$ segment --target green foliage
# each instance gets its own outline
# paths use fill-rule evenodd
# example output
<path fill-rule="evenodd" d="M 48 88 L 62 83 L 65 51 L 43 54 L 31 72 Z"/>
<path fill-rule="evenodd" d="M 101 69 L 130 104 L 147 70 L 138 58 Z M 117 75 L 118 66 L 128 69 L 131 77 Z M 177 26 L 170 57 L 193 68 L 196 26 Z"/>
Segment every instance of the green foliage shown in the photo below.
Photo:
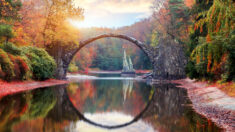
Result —
<path fill-rule="evenodd" d="M 116 70 L 120 70 L 124 67 L 122 67 L 123 59 L 123 47 L 122 43 L 124 42 L 114 39 L 115 40 L 110 39 L 112 40 L 104 41 L 101 43 L 97 44 L 97 49 L 95 50 L 96 54 L 92 62 L 91 68 L 98 68 L 102 70 L 109 70 L 111 71 Z M 143 51 L 139 49 L 135 49 L 130 47 L 131 48 L 127 48 L 127 54 L 132 58 L 134 69 L 150 69 L 151 67 L 151 63 L 149 60 L 149 59 Z M 130 44 L 131 45 L 126 45 L 128 46 L 132 45 Z"/>
<path fill-rule="evenodd" d="M 50 110 L 55 106 L 56 102 L 56 98 L 54 94 L 53 93 L 52 89 L 42 89 L 34 91 L 33 95 L 32 93 L 32 98 L 30 99 L 30 103 L 28 113 L 29 118 L 33 119 L 39 117 L 45 117 Z"/>
<path fill-rule="evenodd" d="M 158 33 L 159 32 L 155 31 L 152 33 L 151 40 L 151 45 L 152 47 L 156 47 L 157 46 L 159 42 L 159 38 Z"/>
<path fill-rule="evenodd" d="M 78 72 L 78 67 L 73 63 L 72 62 L 69 66 L 68 71 L 71 72 Z"/>
<path fill-rule="evenodd" d="M 4 37 L 5 38 L 9 38 L 7 39 L 14 37 L 14 35 L 12 31 L 12 26 L 10 25 L 4 24 L 0 24 L 0 38 Z"/>
<path fill-rule="evenodd" d="M 0 46 L 2 57 L 4 56 L 4 59 L 0 62 L 2 63 L 1 65 L 2 73 L 1 78 L 8 81 L 15 80 L 24 80 L 30 78 L 31 74 L 30 69 L 30 65 L 29 61 L 26 57 L 22 55 L 22 53 L 21 49 L 15 46 L 15 45 L 11 43 L 7 43 L 5 44 L 1 44 Z"/>
<path fill-rule="evenodd" d="M 24 54 L 29 58 L 32 69 L 31 69 L 33 73 L 33 78 L 37 80 L 45 80 L 53 77 L 56 66 L 56 64 L 53 58 L 43 49 L 38 48 L 34 47 L 23 47 L 22 49 Z"/>
<path fill-rule="evenodd" d="M 9 81 L 14 80 L 25 80 L 32 77 L 37 80 L 43 80 L 54 77 L 53 76 L 56 65 L 54 59 L 50 56 L 48 54 L 45 50 L 39 48 L 33 47 L 24 47 L 20 48 L 11 43 L 3 43 L 5 44 L 0 44 L 0 67 L 1 65 L 0 72 L 0 77 L 5 80 Z"/>
<path fill-rule="evenodd" d="M 19 57 L 21 56 L 17 56 L 15 60 L 15 64 L 16 62 L 15 66 L 17 63 L 19 70 L 20 74 L 18 75 L 18 79 L 23 80 L 29 79 L 32 75 L 31 74 L 30 66 L 31 66 L 29 61 L 28 60 L 25 56 Z"/>
<path fill-rule="evenodd" d="M 4 73 L 3 79 L 8 81 L 12 80 L 15 75 L 14 72 L 14 64 L 13 64 L 8 56 L 8 55 L 4 50 L 0 49 L 0 64 L 1 68 Z"/>
<path fill-rule="evenodd" d="M 184 3 L 184 0 L 169 0 L 168 5 L 169 3 L 169 15 L 171 20 L 170 21 L 169 26 L 170 24 L 170 29 L 167 30 L 172 30 L 167 32 L 173 32 L 170 34 L 173 34 L 176 39 L 180 40 L 180 41 L 185 39 L 186 38 L 188 34 L 185 30 L 187 30 L 188 25 L 191 24 L 190 18 L 190 14 L 189 9 Z"/>
<path fill-rule="evenodd" d="M 0 45 L 0 49 L 1 48 L 8 53 L 13 55 L 18 56 L 22 55 L 22 52 L 20 48 L 16 46 L 12 43 L 8 42 L 8 43 Z"/>
<path fill-rule="evenodd" d="M 232 5 L 234 4 L 232 0 L 227 0 L 223 1 L 219 0 L 212 0 L 200 3 L 198 0 L 196 4 L 191 11 L 198 16 L 195 19 L 194 30 L 190 36 L 190 40 L 188 44 L 187 55 L 191 58 L 186 69 L 187 72 L 190 78 L 204 78 L 214 80 L 222 79 L 222 81 L 229 81 L 234 79 L 235 56 L 234 52 L 235 52 L 234 24 L 233 15 L 235 11 Z"/>

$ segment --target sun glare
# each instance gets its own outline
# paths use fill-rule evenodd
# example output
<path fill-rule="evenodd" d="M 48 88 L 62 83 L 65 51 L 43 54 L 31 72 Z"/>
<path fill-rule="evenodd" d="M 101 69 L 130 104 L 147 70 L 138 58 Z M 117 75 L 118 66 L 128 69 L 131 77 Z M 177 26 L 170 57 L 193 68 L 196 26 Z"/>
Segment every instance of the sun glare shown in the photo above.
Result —
<path fill-rule="evenodd" d="M 80 20 L 68 19 L 69 23 L 73 26 L 77 28 L 91 27 L 90 26 L 92 25 L 89 25 L 89 24 L 85 22 Z"/>

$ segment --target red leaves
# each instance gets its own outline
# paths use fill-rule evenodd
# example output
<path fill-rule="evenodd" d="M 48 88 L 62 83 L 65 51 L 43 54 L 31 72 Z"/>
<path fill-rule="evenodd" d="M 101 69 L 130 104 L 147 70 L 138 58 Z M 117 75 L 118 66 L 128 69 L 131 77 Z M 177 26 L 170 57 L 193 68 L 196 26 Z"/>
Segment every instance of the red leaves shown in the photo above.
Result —
<path fill-rule="evenodd" d="M 213 41 L 212 40 L 210 35 L 209 33 L 206 37 L 206 41 L 209 42 Z"/>
<path fill-rule="evenodd" d="M 0 80 L 0 98 L 7 95 L 16 93 L 28 90 L 32 90 L 33 89 L 47 87 L 51 86 L 64 84 L 68 83 L 68 81 L 60 80 L 50 79 L 46 81 L 27 81 L 23 82 L 17 81 L 9 83 L 4 81 Z"/>

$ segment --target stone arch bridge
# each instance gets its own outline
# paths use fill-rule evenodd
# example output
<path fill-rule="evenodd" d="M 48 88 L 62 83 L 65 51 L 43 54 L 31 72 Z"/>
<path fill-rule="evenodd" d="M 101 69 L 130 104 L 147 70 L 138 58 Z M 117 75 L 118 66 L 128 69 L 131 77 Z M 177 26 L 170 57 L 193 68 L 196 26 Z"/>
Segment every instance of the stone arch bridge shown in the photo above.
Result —
<path fill-rule="evenodd" d="M 59 79 L 64 79 L 66 78 L 67 70 L 69 65 L 76 53 L 77 53 L 85 46 L 97 40 L 104 38 L 117 38 L 125 40 L 131 42 L 142 50 L 149 58 L 153 66 L 153 78 L 158 79 L 177 79 L 184 78 L 185 74 L 184 69 L 186 64 L 186 60 L 182 46 L 175 41 L 170 39 L 161 39 L 159 42 L 158 46 L 154 48 L 132 37 L 126 35 L 116 34 L 103 34 L 88 39 L 83 41 L 79 41 L 79 46 L 63 54 L 59 60 L 56 60 L 57 62 L 56 78 Z"/>

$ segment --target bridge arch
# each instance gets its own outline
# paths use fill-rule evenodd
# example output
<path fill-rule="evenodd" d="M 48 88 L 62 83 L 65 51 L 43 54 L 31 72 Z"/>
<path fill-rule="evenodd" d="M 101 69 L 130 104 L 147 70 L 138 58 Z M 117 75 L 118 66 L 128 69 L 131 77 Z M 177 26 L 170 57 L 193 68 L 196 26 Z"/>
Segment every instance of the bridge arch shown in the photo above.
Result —
<path fill-rule="evenodd" d="M 104 38 L 117 38 L 121 39 L 126 40 L 132 43 L 138 47 L 147 55 L 151 62 L 152 63 L 153 63 L 154 55 L 153 56 L 154 50 L 150 46 L 143 43 L 144 42 L 139 41 L 136 39 L 132 37 L 126 35 L 116 34 L 103 34 L 101 35 L 97 35 L 99 36 L 92 37 L 83 41 L 80 41 L 79 46 L 71 51 L 71 52 L 66 53 L 62 59 L 62 62 L 63 64 L 57 67 L 56 76 L 59 79 L 65 79 L 66 77 L 68 67 L 73 58 L 76 54 L 77 53 L 85 46 L 97 40 Z"/>
<path fill-rule="evenodd" d="M 126 35 L 116 34 L 104 34 L 102 35 L 101 35 L 94 37 L 88 39 L 84 41 L 80 41 L 80 42 L 79 46 L 75 52 L 75 54 L 81 49 L 85 46 L 97 40 L 104 38 L 117 38 L 121 39 L 126 40 L 134 44 L 142 50 L 150 59 L 151 62 L 152 56 L 152 48 L 144 43 L 132 37 Z"/>
<path fill-rule="evenodd" d="M 103 34 L 80 42 L 79 46 L 75 47 L 68 51 L 64 51 L 67 53 L 60 53 L 61 55 L 57 61 L 56 59 L 57 67 L 55 74 L 56 79 L 66 79 L 67 70 L 70 63 L 77 52 L 78 52 L 85 46 L 96 40 L 104 38 L 117 38 L 126 40 L 133 43 L 134 44 L 142 50 L 149 58 L 153 66 L 153 78 L 161 80 L 162 79 L 181 79 L 186 77 L 185 68 L 187 63 L 187 59 L 184 52 L 183 46 L 178 42 L 169 38 L 164 38 L 160 39 L 158 45 L 154 48 L 144 43 L 126 35 L 114 34 Z"/>

